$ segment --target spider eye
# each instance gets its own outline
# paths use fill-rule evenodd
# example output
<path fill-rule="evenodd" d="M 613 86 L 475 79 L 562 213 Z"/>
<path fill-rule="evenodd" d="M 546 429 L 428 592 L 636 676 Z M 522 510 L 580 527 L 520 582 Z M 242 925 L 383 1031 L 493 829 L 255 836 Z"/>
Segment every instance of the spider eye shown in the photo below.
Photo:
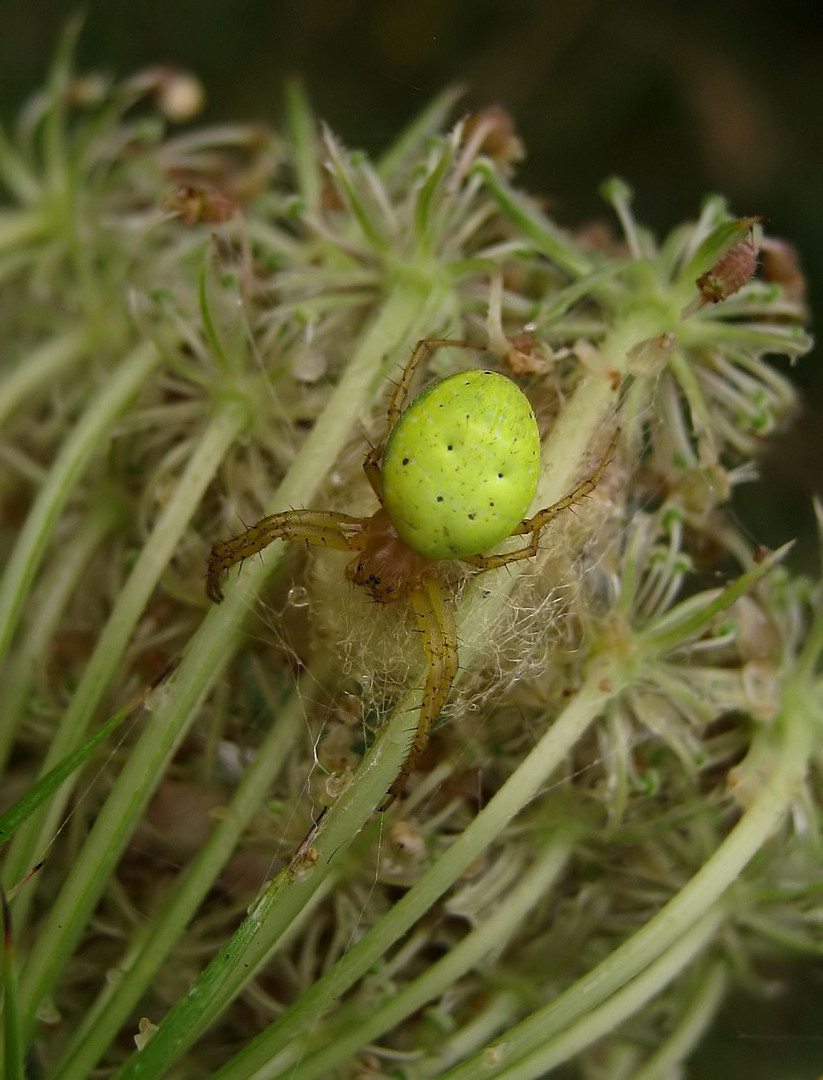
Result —
<path fill-rule="evenodd" d="M 536 421 L 528 400 L 513 381 L 497 372 L 475 370 L 444 378 L 421 393 L 401 415 L 388 440 L 382 463 L 382 494 L 385 507 L 400 537 L 415 551 L 434 560 L 480 554 L 502 542 L 523 519 L 535 494 L 540 466 L 540 443 Z"/>

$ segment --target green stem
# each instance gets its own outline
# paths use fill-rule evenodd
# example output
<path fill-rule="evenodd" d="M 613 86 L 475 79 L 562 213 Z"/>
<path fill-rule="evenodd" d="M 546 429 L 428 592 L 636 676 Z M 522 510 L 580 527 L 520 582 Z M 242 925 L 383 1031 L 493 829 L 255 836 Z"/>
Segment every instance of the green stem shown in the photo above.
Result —
<path fill-rule="evenodd" d="M 694 927 L 726 891 L 775 830 L 786 813 L 806 771 L 815 725 L 819 719 L 801 691 L 788 689 L 782 723 L 784 727 L 783 745 L 773 749 L 774 767 L 770 776 L 765 780 L 756 799 L 710 859 L 652 920 L 585 976 L 548 1005 L 507 1033 L 504 1044 L 486 1049 L 448 1074 L 450 1080 L 477 1080 L 509 1074 L 504 1070 L 532 1053 L 548 1039 L 569 1027 L 610 997 Z"/>
<path fill-rule="evenodd" d="M 499 950 L 515 934 L 530 911 L 544 900 L 566 865 L 571 851 L 571 837 L 556 835 L 550 847 L 538 855 L 534 863 L 485 921 L 476 924 L 471 932 L 445 956 L 394 996 L 381 1008 L 364 1014 L 362 1002 L 354 1000 L 349 1008 L 335 1015 L 329 1030 L 308 1032 L 291 1042 L 285 1051 L 254 1071 L 255 1080 L 267 1080 L 287 1074 L 294 1080 L 315 1080 L 331 1074 L 351 1060 L 355 1053 L 448 989 L 492 952 Z M 215 1080 L 239 1080 L 250 1075 L 247 1069 L 237 1070 L 234 1063 L 215 1075 Z M 304 1053 L 316 1046 L 320 1037 L 326 1040 L 326 1046 L 304 1058 Z"/>
<path fill-rule="evenodd" d="M 236 1070 L 228 1075 L 239 1077 L 248 1076 L 310 1027 L 409 930 L 454 883 L 467 868 L 501 833 L 512 819 L 532 800 L 554 771 L 562 766 L 570 750 L 601 711 L 610 694 L 601 687 L 603 672 L 593 672 L 563 712 L 495 796 L 438 860 L 383 918 L 268 1029 L 249 1044 L 235 1060 Z M 386 739 L 384 735 L 359 771 L 349 797 L 362 773 L 375 768 L 375 759 Z M 325 853 L 324 837 L 319 835 L 313 845 L 320 853 L 319 866 Z M 339 814 L 342 798 L 328 813 L 323 823 Z M 401 751 L 408 739 L 407 720 Z"/>
<path fill-rule="evenodd" d="M 322 189 L 321 167 L 318 157 L 316 145 L 319 135 L 319 125 L 313 114 L 301 82 L 292 78 L 286 83 L 285 92 L 286 115 L 294 161 L 297 188 L 307 212 L 312 215 L 317 212 L 321 197 Z"/>
<path fill-rule="evenodd" d="M 115 500 L 105 499 L 98 504 L 52 564 L 33 598 L 25 635 L 11 656 L 4 672 L 3 724 L 0 728 L 0 776 L 4 770 L 15 736 L 20 716 L 27 701 L 37 672 L 45 669 L 49 642 L 87 564 L 105 536 L 116 524 L 119 508 Z"/>
<path fill-rule="evenodd" d="M 552 221 L 540 212 L 533 201 L 510 186 L 499 174 L 496 168 L 487 160 L 479 159 L 471 170 L 480 176 L 492 196 L 520 231 L 531 240 L 537 250 L 575 278 L 584 276 L 592 270 L 591 261 L 577 247 L 569 236 L 563 234 Z"/>
<path fill-rule="evenodd" d="M 705 914 L 639 975 L 598 1008 L 593 1006 L 577 1021 L 551 1037 L 546 1036 L 533 1053 L 510 1066 L 495 1070 L 493 1074 L 503 1080 L 536 1080 L 547 1075 L 548 1071 L 562 1064 L 608 1035 L 652 1000 L 671 982 L 711 943 L 722 921 L 722 911 L 717 907 Z M 462 1072 L 462 1067 L 446 1074 L 442 1080 L 451 1080 Z"/>
<path fill-rule="evenodd" d="M 713 593 L 700 594 L 679 603 L 648 623 L 641 634 L 646 653 L 661 656 L 699 636 L 719 614 L 729 609 L 736 600 L 752 591 L 756 584 L 780 562 L 792 547 L 792 543 L 788 543 L 767 555 L 758 563 L 724 588 Z"/>
<path fill-rule="evenodd" d="M 89 336 L 84 330 L 74 330 L 52 339 L 30 353 L 18 359 L 13 369 L 0 383 L 0 425 L 22 405 L 31 394 L 40 394 L 53 385 L 55 379 L 87 354 L 89 349 Z"/>
<path fill-rule="evenodd" d="M 65 192 L 68 188 L 69 164 L 69 145 L 67 137 L 68 115 L 68 90 L 73 71 L 73 64 L 77 42 L 84 20 L 82 16 L 74 15 L 69 21 L 61 34 L 57 51 L 50 73 L 48 88 L 49 107 L 45 113 L 43 124 L 43 157 L 46 180 L 52 194 Z"/>
<path fill-rule="evenodd" d="M 112 423 L 160 361 L 159 353 L 153 344 L 145 343 L 136 348 L 105 381 L 64 443 L 28 515 L 8 563 L 0 588 L 0 660 L 4 657 L 16 628 L 36 572 L 51 538 L 56 522 L 93 455 L 101 451 L 109 438 Z"/>
<path fill-rule="evenodd" d="M 38 943 L 24 983 L 25 1014 L 31 1027 L 35 1005 L 48 992 L 75 945 L 90 914 L 169 759 L 195 717 L 197 709 L 242 640 L 240 623 L 265 579 L 279 562 L 281 545 L 274 545 L 265 557 L 246 566 L 220 607 L 212 609 L 191 641 L 182 662 L 167 687 L 162 719 L 149 723 L 131 753 L 123 771 L 100 813 L 43 929 Z M 420 289 L 400 284 L 371 324 L 314 430 L 310 433 L 276 495 L 276 508 L 310 501 L 332 467 L 349 434 L 353 419 L 365 413 L 385 355 L 392 355 L 437 316 L 442 297 L 422 295 Z M 153 1058 L 152 1047 L 163 1042 L 160 1031 L 139 1057 L 137 1063 Z M 198 999 L 188 1025 L 199 1016 L 205 1004 Z M 173 1041 L 182 1047 L 182 1037 L 175 1031 Z"/>
<path fill-rule="evenodd" d="M 62 1080 L 86 1080 L 176 945 L 246 829 L 261 809 L 267 796 L 290 756 L 295 741 L 307 724 L 303 692 L 299 685 L 286 704 L 271 705 L 272 713 L 276 718 L 218 824 L 197 856 L 182 874 L 164 901 L 161 914 L 131 946 L 126 955 L 116 964 L 117 981 L 108 983 L 84 1017 L 81 1027 L 74 1034 L 55 1070 Z"/>
<path fill-rule="evenodd" d="M 19 1010 L 18 1005 L 16 959 L 10 910 L 5 893 L 0 889 L 0 906 L 2 910 L 2 955 L 0 959 L 0 1001 L 2 1001 L 2 1035 L 0 1051 L 4 1067 L 3 1076 L 8 1080 L 25 1080 L 24 1057 L 24 1048 L 20 1033 Z"/>
<path fill-rule="evenodd" d="M 487 1041 L 487 1033 L 503 1031 L 512 1025 L 522 1013 L 522 993 L 517 989 L 501 986 L 484 995 L 485 1000 L 480 1002 L 478 1012 L 463 1025 L 440 1040 L 436 1047 L 432 1047 L 437 1059 L 436 1070 L 441 1072 L 451 1064 L 461 1060 Z M 428 1060 L 424 1059 L 420 1067 L 421 1076 L 429 1076 L 435 1069 L 427 1069 Z"/>
<path fill-rule="evenodd" d="M 46 772 L 79 744 L 94 718 L 95 711 L 106 689 L 122 663 L 123 654 L 136 625 L 161 576 L 178 547 L 207 487 L 212 480 L 229 447 L 243 429 L 247 420 L 247 409 L 233 401 L 227 403 L 213 418 L 181 476 L 174 495 L 168 501 L 117 599 L 77 688 L 52 740 L 41 771 Z M 36 814 L 16 836 L 7 860 L 6 881 L 14 882 L 49 846 L 77 777 L 66 783 L 41 813 Z M 29 889 L 20 898 L 15 914 L 21 926 L 35 890 Z M 35 967 L 41 952 L 37 947 L 33 952 L 27 974 Z M 54 963 L 54 952 L 45 951 L 41 954 Z"/>
<path fill-rule="evenodd" d="M 680 1017 L 674 1030 L 634 1076 L 633 1080 L 666 1080 L 681 1071 L 685 1060 L 699 1044 L 716 1017 L 718 1009 L 726 993 L 729 983 L 725 963 L 716 959 L 703 974 L 695 993 Z"/>
<path fill-rule="evenodd" d="M 31 817 L 80 766 L 86 762 L 100 745 L 110 739 L 114 731 L 143 705 L 152 688 L 147 686 L 146 690 L 109 717 L 98 727 L 90 738 L 73 753 L 64 758 L 25 791 L 0 817 L 0 844 L 14 834 L 18 827 Z"/>
<path fill-rule="evenodd" d="M 409 125 L 381 156 L 376 166 L 378 174 L 388 186 L 396 182 L 399 177 L 404 183 L 410 163 L 425 155 L 427 142 L 441 130 L 454 106 L 464 92 L 460 86 L 453 86 L 445 89 L 417 114 Z"/>

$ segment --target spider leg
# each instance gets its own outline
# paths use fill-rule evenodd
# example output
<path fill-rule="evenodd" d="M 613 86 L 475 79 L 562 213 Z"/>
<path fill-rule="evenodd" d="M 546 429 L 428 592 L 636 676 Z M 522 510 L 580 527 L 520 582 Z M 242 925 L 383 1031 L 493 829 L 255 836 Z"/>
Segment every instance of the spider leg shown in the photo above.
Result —
<path fill-rule="evenodd" d="M 379 502 L 383 505 L 380 462 L 387 440 L 405 407 L 412 381 L 417 369 L 426 357 L 439 348 L 450 346 L 483 351 L 483 347 L 464 340 L 440 339 L 421 339 L 416 344 L 391 395 L 387 412 L 386 429 L 382 440 L 376 445 L 371 447 L 363 463 L 363 468 L 371 486 Z"/>
<path fill-rule="evenodd" d="M 423 339 L 417 342 L 404 368 L 399 381 L 395 386 L 390 399 L 387 414 L 386 438 L 390 435 L 397 421 L 405 406 L 412 380 L 416 371 L 425 358 L 441 347 L 453 347 L 470 349 L 483 352 L 485 347 L 463 340 L 439 339 Z"/>
<path fill-rule="evenodd" d="M 535 556 L 538 550 L 539 533 L 559 514 L 580 502 L 596 489 L 606 469 L 614 457 L 620 432 L 618 428 L 593 473 L 570 492 L 559 500 L 523 521 L 513 529 L 511 535 L 530 535 L 530 541 L 523 547 L 507 552 L 485 556 L 481 555 L 464 557 L 460 560 L 482 571 L 486 571 Z"/>
<path fill-rule="evenodd" d="M 237 563 L 262 550 L 276 539 L 300 542 L 347 551 L 358 551 L 362 544 L 363 519 L 332 511 L 290 510 L 265 517 L 242 533 L 214 546 L 209 559 L 206 583 L 207 597 L 217 604 L 224 598 L 220 582 L 221 575 Z"/>
<path fill-rule="evenodd" d="M 371 446 L 363 463 L 363 468 L 370 485 L 381 506 L 383 505 L 380 460 L 384 449 L 383 444 L 379 444 Z"/>
<path fill-rule="evenodd" d="M 457 635 L 453 612 L 445 586 L 438 575 L 432 574 L 424 578 L 421 584 L 408 588 L 408 595 L 416 620 L 428 666 L 417 727 L 406 760 L 379 809 L 384 811 L 402 791 L 406 780 L 424 751 L 428 742 L 430 730 L 446 702 L 458 669 Z"/>
<path fill-rule="evenodd" d="M 569 493 L 550 506 L 539 511 L 530 518 L 526 520 L 514 530 L 514 534 L 524 534 L 539 531 L 560 513 L 578 503 L 595 490 L 599 483 L 606 469 L 613 459 L 615 454 L 620 432 L 619 427 L 614 433 L 594 472 L 585 479 Z"/>

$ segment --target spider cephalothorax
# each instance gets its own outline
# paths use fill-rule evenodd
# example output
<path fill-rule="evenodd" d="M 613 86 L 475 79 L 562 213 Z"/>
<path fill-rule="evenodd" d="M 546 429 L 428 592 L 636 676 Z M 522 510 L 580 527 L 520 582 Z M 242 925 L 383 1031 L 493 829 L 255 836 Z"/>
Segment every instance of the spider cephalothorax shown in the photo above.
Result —
<path fill-rule="evenodd" d="M 363 543 L 358 556 L 347 564 L 345 572 L 348 580 L 366 589 L 374 599 L 381 603 L 387 603 L 400 597 L 411 587 L 418 588 L 431 571 L 430 560 L 414 551 L 399 536 L 385 508 L 381 507 L 370 517 L 362 520 L 362 527 L 357 539 Z"/>
<path fill-rule="evenodd" d="M 525 518 L 536 491 L 540 466 L 540 437 L 530 402 L 511 379 L 495 371 L 470 370 L 435 381 L 406 408 L 410 384 L 417 368 L 432 349 L 447 345 L 476 348 L 468 343 L 436 340 L 418 342 L 390 399 L 384 440 L 368 452 L 363 466 L 380 507 L 371 517 L 355 517 L 334 511 L 292 510 L 265 517 L 238 536 L 215 545 L 210 556 L 206 592 L 215 603 L 223 598 L 219 579 L 226 570 L 280 538 L 357 553 L 345 568 L 348 580 L 365 588 L 375 600 L 384 604 L 407 596 L 416 620 L 428 666 L 417 728 L 404 766 L 390 789 L 384 808 L 402 791 L 405 780 L 426 747 L 430 730 L 448 696 L 458 668 L 457 636 L 448 588 L 442 568 L 446 560 L 457 559 L 482 572 L 536 555 L 540 531 L 558 514 L 593 491 L 613 454 L 615 439 L 592 474 L 561 500 Z M 496 554 L 483 554 L 513 536 L 529 537 L 522 547 Z"/>

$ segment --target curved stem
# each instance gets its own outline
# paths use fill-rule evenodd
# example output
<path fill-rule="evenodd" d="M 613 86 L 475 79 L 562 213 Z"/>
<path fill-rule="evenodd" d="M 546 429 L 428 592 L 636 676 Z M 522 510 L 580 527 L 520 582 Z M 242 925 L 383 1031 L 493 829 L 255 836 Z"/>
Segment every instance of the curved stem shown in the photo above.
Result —
<path fill-rule="evenodd" d="M 86 1080 L 109 1045 L 112 1034 L 124 1024 L 197 911 L 201 902 L 214 883 L 245 830 L 253 819 L 289 758 L 290 751 L 306 722 L 305 700 L 299 685 L 287 703 L 272 703 L 272 713 L 276 718 L 216 827 L 194 860 L 185 869 L 165 900 L 161 914 L 131 946 L 125 956 L 116 964 L 117 979 L 109 982 L 85 1015 L 81 1026 L 74 1034 L 60 1062 L 53 1067 L 62 1080 Z"/>
<path fill-rule="evenodd" d="M 666 1080 L 682 1067 L 684 1061 L 699 1043 L 715 1019 L 719 1007 L 726 993 L 729 982 L 726 967 L 722 961 L 714 960 L 702 975 L 696 991 L 680 1016 L 674 1030 L 634 1076 L 634 1080 Z"/>
<path fill-rule="evenodd" d="M 545 1039 L 528 1057 L 493 1073 L 502 1080 L 538 1080 L 550 1070 L 563 1063 L 604 1037 L 637 1012 L 663 990 L 697 956 L 710 944 L 722 920 L 722 910 L 715 908 L 705 914 L 639 975 L 598 1007 L 591 1007 L 574 1023 Z M 457 1070 L 446 1074 L 443 1079 L 457 1075 Z"/>
<path fill-rule="evenodd" d="M 533 908 L 543 902 L 567 864 L 572 846 L 571 836 L 555 835 L 547 849 L 538 853 L 533 863 L 488 918 L 475 924 L 471 932 L 438 961 L 396 994 L 381 1008 L 364 1013 L 361 1001 L 354 1001 L 349 1009 L 335 1015 L 331 1024 L 320 1032 L 304 1032 L 302 1038 L 292 1039 L 281 1054 L 255 1067 L 254 1080 L 273 1080 L 286 1074 L 300 1080 L 313 1080 L 327 1076 L 350 1061 L 356 1052 L 377 1039 L 415 1011 L 442 994 L 491 953 L 500 949 L 517 930 Z M 215 1076 L 215 1080 L 238 1080 L 251 1074 L 236 1061 Z M 314 1049 L 321 1037 L 326 1042 L 322 1049 Z"/>
<path fill-rule="evenodd" d="M 162 513 L 118 597 L 78 686 L 52 740 L 41 771 L 45 773 L 77 747 L 93 719 L 97 706 L 122 661 L 123 652 L 144 608 L 180 542 L 187 527 L 228 448 L 245 426 L 246 409 L 231 401 L 217 413 L 207 428 L 180 479 L 175 492 Z M 76 775 L 62 787 L 42 813 L 37 814 L 16 834 L 4 871 L 7 881 L 16 881 L 47 850 L 76 780 Z M 25 976 L 30 977 L 40 957 L 53 964 L 55 955 L 41 935 L 29 961 Z M 35 890 L 29 889 L 22 893 L 14 911 L 21 926 Z"/>
<path fill-rule="evenodd" d="M 59 943 L 59 953 L 39 947 L 25 982 L 26 1014 L 31 1028 L 35 1007 L 56 980 L 162 773 L 166 763 L 196 715 L 197 709 L 242 640 L 241 623 L 258 590 L 280 560 L 279 544 L 244 569 L 220 607 L 210 610 L 165 691 L 162 720 L 147 724 L 101 812 L 43 930 L 42 942 L 53 936 Z M 413 335 L 419 336 L 428 321 L 438 318 L 442 296 L 424 295 L 418 287 L 401 285 L 388 299 L 362 339 L 315 429 L 311 432 L 277 493 L 275 509 L 309 500 L 329 472 L 350 431 L 352 418 L 363 414 L 368 405 L 386 355 L 392 355 Z M 189 1031 L 205 1009 L 205 1001 L 197 994 L 187 1015 L 188 998 L 183 998 L 183 1029 Z M 134 1063 L 141 1068 L 152 1060 L 154 1043 L 161 1049 L 164 1041 L 159 1031 Z M 179 1029 L 172 1029 L 172 1041 L 182 1050 L 184 1040 Z M 347 844 L 357 832 L 356 828 L 337 841 Z M 231 965 L 218 971 L 221 977 L 236 972 Z"/>
<path fill-rule="evenodd" d="M 13 414 L 32 393 L 42 393 L 60 373 L 69 368 L 87 354 L 90 336 L 83 330 L 77 329 L 52 339 L 18 360 L 15 367 L 0 383 L 0 425 Z"/>
<path fill-rule="evenodd" d="M 53 533 L 54 525 L 93 455 L 101 450 L 109 438 L 111 425 L 161 359 L 154 344 L 146 343 L 137 347 L 112 374 L 94 396 L 69 437 L 65 441 L 28 515 L 7 565 L 0 587 L 0 660 L 4 657 L 16 628 L 35 575 Z"/>
<path fill-rule="evenodd" d="M 600 964 L 552 1002 L 507 1033 L 504 1045 L 489 1047 L 448 1074 L 449 1080 L 477 1080 L 505 1075 L 511 1064 L 528 1056 L 552 1036 L 568 1028 L 615 993 L 687 933 L 711 909 L 773 833 L 789 807 L 806 770 L 818 719 L 813 706 L 799 690 L 787 693 L 783 724 L 783 745 L 772 749 L 773 772 L 762 784 L 755 799 L 717 851 L 657 915 Z"/>
<path fill-rule="evenodd" d="M 220 1077 L 233 1080 L 256 1075 L 255 1071 L 302 1033 L 379 960 L 415 923 L 499 835 L 517 813 L 527 806 L 555 770 L 562 766 L 570 750 L 601 711 L 611 692 L 604 689 L 603 671 L 593 672 L 536 746 L 477 817 L 409 891 L 387 912 L 384 917 L 268 1029 L 249 1044 Z M 386 739 L 381 737 L 370 760 L 361 769 L 374 767 L 373 759 Z M 342 798 L 325 816 L 330 819 L 341 813 Z M 323 856 L 325 849 L 318 846 L 325 839 L 319 835 L 314 843 Z"/>

